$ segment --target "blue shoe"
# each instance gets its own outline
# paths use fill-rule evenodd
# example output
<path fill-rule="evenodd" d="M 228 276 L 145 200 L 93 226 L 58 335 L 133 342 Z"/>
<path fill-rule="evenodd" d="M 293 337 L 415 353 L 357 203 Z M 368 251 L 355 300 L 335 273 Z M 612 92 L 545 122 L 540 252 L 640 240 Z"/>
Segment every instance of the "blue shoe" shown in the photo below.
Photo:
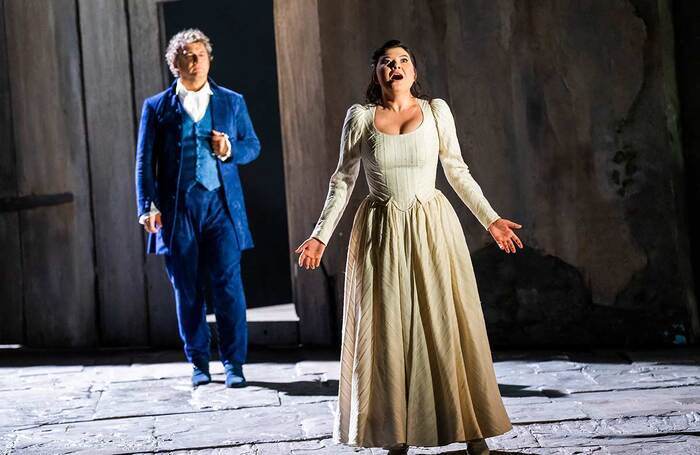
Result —
<path fill-rule="evenodd" d="M 211 378 L 208 367 L 208 362 L 198 362 L 198 364 L 193 364 L 192 385 L 195 387 L 202 385 L 207 384 L 211 382 Z"/>
<path fill-rule="evenodd" d="M 246 381 L 242 369 L 242 365 L 235 363 L 228 363 L 228 362 L 224 364 L 226 376 L 226 387 L 231 388 L 237 388 L 246 386 Z"/>

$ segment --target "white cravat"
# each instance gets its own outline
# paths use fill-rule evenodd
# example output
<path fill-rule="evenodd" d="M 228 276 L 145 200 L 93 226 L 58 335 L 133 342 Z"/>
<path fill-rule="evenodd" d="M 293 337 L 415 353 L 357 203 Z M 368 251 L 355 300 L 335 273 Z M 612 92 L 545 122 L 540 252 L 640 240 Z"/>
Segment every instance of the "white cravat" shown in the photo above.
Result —
<path fill-rule="evenodd" d="M 205 116 L 210 99 L 213 93 L 207 81 L 199 91 L 190 91 L 182 84 L 180 79 L 178 78 L 175 91 L 187 115 L 191 117 L 194 122 L 198 122 Z M 151 203 L 151 208 L 148 213 L 144 213 L 139 219 L 140 224 L 144 224 L 146 217 L 160 213 L 155 204 Z M 223 161 L 227 159 L 231 156 L 231 144 L 227 135 L 226 140 L 227 153 L 223 156 L 216 156 Z"/>
<path fill-rule="evenodd" d="M 178 79 L 176 86 L 176 93 L 186 113 L 191 117 L 194 122 L 199 122 L 204 116 L 210 100 L 210 98 L 213 93 L 208 82 L 198 91 L 190 91 L 185 88 L 180 79 Z"/>

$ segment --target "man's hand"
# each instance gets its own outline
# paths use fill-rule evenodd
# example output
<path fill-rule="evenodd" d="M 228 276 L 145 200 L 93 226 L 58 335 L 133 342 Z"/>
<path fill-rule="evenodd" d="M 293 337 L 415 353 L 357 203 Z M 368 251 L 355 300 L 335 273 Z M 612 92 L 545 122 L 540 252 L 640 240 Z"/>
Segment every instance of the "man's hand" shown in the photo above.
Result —
<path fill-rule="evenodd" d="M 212 130 L 211 140 L 211 144 L 212 150 L 215 154 L 221 157 L 226 156 L 228 152 L 227 141 L 227 137 L 228 137 L 225 133 Z"/>
<path fill-rule="evenodd" d="M 157 214 L 151 215 L 144 220 L 144 229 L 148 232 L 152 234 L 156 233 L 160 230 L 162 226 L 161 219 L 161 213 L 155 213 Z"/>

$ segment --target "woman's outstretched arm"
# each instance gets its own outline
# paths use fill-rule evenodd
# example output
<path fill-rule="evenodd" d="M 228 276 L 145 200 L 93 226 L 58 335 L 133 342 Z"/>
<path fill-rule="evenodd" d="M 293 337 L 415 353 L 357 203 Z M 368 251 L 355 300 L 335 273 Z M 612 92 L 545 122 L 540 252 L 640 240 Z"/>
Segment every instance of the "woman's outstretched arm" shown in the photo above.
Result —
<path fill-rule="evenodd" d="M 430 102 L 436 121 L 440 143 L 439 150 L 439 156 L 448 181 L 460 198 L 480 222 L 490 233 L 500 248 L 508 253 L 516 253 L 515 245 L 523 248 L 522 243 L 512 229 L 520 229 L 522 226 L 509 220 L 501 218 L 489 203 L 480 187 L 471 174 L 467 165 L 463 159 L 460 146 L 458 141 L 454 119 L 450 109 L 446 102 L 441 99 L 435 99 Z"/>
<path fill-rule="evenodd" d="M 310 237 L 294 251 L 300 254 L 298 262 L 300 266 L 308 269 L 315 268 L 319 265 L 324 250 L 346 207 L 355 184 L 359 172 L 361 149 L 362 126 L 361 117 L 365 108 L 357 103 L 349 108 L 343 125 L 338 166 L 330 179 L 328 192 L 325 203 L 317 223 Z"/>

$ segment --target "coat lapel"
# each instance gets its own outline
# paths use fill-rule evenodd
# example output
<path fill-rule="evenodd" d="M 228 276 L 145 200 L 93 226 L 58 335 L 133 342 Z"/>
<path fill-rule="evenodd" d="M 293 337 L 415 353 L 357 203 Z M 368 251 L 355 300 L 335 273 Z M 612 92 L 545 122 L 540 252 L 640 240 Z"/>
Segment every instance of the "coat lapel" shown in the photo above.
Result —
<path fill-rule="evenodd" d="M 212 129 L 221 132 L 225 132 L 225 111 L 226 107 L 222 97 L 221 91 L 218 86 L 209 78 L 209 82 L 212 93 L 210 100 L 210 111 L 212 122 Z"/>
<path fill-rule="evenodd" d="M 170 100 L 169 107 L 171 111 L 176 112 L 180 117 L 182 114 L 182 107 L 178 97 L 176 93 L 175 86 L 176 88 L 176 81 L 170 86 Z M 181 117 L 177 119 L 181 122 Z"/>

